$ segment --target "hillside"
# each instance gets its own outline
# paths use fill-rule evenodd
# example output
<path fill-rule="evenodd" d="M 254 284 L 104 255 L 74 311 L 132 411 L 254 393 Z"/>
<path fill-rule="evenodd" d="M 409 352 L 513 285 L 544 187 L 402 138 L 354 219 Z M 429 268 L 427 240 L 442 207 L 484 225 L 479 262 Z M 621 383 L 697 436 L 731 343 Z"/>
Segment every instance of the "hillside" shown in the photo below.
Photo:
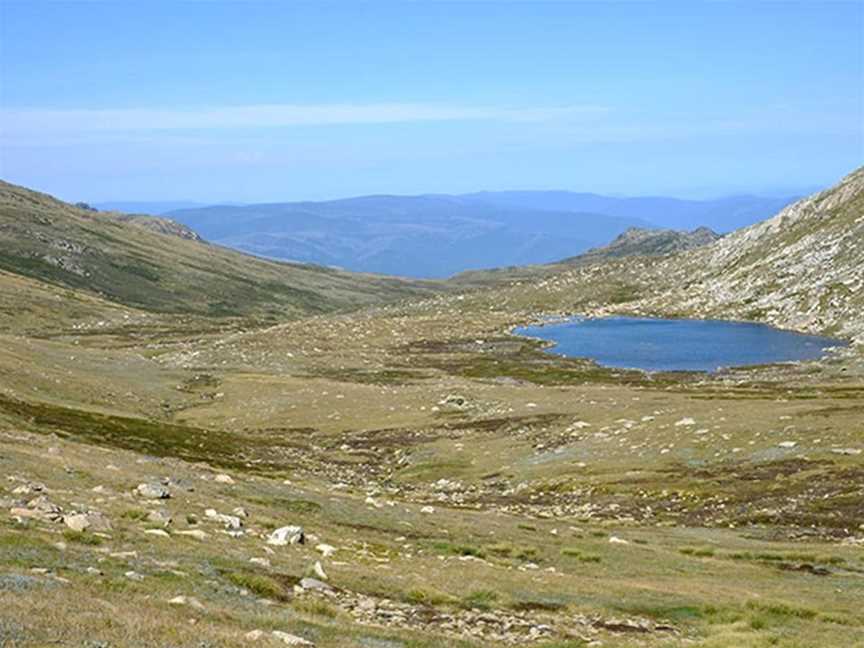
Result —
<path fill-rule="evenodd" d="M 864 342 L 864 168 L 859 168 L 831 188 L 790 205 L 771 219 L 729 235 L 710 245 L 665 261 L 658 271 L 666 278 L 663 291 L 644 302 L 647 307 L 679 310 L 701 317 L 722 317 L 762 321 L 786 328 L 840 335 Z"/>
<path fill-rule="evenodd" d="M 468 287 L 494 287 L 510 282 L 523 280 L 530 281 L 565 271 L 568 266 L 597 264 L 616 259 L 623 259 L 633 257 L 655 257 L 666 256 L 707 245 L 719 239 L 720 235 L 707 228 L 701 227 L 690 232 L 664 229 L 629 228 L 617 237 L 609 244 L 591 249 L 581 254 L 548 264 L 528 266 L 515 266 L 460 273 L 452 278 L 453 283 Z"/>
<path fill-rule="evenodd" d="M 581 255 L 565 259 L 560 263 L 590 263 L 606 259 L 636 256 L 663 256 L 697 248 L 711 243 L 722 237 L 708 228 L 701 227 L 691 231 L 679 231 L 667 229 L 656 230 L 636 228 L 630 228 L 616 238 L 608 245 L 590 250 Z"/>
<path fill-rule="evenodd" d="M 190 229 L 162 218 L 136 217 L 80 209 L 51 197 L 3 182 L 0 186 L 0 269 L 56 285 L 93 293 L 111 302 L 158 312 L 239 315 L 291 316 L 355 307 L 430 292 L 431 285 L 391 278 L 351 274 L 326 268 L 262 260 L 200 241 Z"/>
<path fill-rule="evenodd" d="M 326 202 L 283 203 L 239 206 L 217 206 L 168 212 L 169 217 L 189 226 L 207 240 L 262 256 L 341 267 L 349 270 L 415 277 L 446 277 L 467 269 L 550 262 L 607 242 L 629 227 L 648 225 L 639 218 L 622 218 L 587 212 L 535 210 L 473 203 L 450 196 L 369 196 Z"/>

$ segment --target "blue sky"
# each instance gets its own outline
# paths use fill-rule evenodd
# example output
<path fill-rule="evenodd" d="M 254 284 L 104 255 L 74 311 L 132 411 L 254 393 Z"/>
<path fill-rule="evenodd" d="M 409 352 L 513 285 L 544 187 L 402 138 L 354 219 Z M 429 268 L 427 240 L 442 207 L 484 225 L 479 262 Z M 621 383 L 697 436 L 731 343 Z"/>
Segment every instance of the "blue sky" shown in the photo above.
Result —
<path fill-rule="evenodd" d="M 487 189 L 566 189 L 606 193 L 705 196 L 744 192 L 781 194 L 828 185 L 864 161 L 864 3 L 538 2 L 342 2 L 53 2 L 0 0 L 0 177 L 74 200 L 134 200 L 261 201 L 327 198 L 370 193 L 460 192 Z"/>

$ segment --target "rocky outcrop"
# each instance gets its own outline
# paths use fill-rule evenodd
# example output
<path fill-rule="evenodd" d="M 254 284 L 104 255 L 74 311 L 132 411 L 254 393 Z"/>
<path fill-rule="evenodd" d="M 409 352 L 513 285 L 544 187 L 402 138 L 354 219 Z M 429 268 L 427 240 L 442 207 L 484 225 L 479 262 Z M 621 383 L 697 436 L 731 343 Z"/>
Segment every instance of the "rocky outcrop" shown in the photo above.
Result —
<path fill-rule="evenodd" d="M 147 215 L 131 214 L 114 214 L 119 220 L 128 222 L 136 226 L 151 230 L 158 233 L 177 237 L 189 240 L 202 242 L 204 240 L 192 229 L 176 221 L 166 218 Z"/>
<path fill-rule="evenodd" d="M 567 264 L 592 263 L 606 259 L 636 256 L 664 256 L 698 248 L 719 240 L 722 236 L 706 227 L 701 227 L 688 232 L 669 229 L 648 229 L 631 227 L 617 237 L 607 246 L 592 249 L 581 255 L 567 259 L 562 262 Z"/>

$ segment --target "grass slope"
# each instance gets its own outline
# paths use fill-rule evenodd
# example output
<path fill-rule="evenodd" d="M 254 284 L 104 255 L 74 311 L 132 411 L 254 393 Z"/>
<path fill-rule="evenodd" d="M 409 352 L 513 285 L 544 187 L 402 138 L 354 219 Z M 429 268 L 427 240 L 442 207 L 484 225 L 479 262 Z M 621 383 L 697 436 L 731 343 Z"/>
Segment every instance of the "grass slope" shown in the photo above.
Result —
<path fill-rule="evenodd" d="M 192 313 L 221 316 L 254 315 L 280 317 L 331 311 L 410 296 L 429 291 L 431 285 L 368 275 L 357 275 L 315 266 L 270 262 L 180 236 L 162 234 L 142 224 L 113 215 L 79 209 L 48 196 L 5 183 L 0 184 L 0 269 L 56 285 L 94 293 L 108 301 L 157 312 Z"/>

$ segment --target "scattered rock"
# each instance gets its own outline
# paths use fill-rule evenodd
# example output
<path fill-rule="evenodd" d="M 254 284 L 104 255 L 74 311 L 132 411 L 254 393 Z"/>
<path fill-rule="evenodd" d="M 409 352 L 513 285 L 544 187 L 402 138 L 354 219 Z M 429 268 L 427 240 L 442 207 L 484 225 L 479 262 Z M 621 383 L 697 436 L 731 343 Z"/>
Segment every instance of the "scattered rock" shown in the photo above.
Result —
<path fill-rule="evenodd" d="M 281 641 L 286 645 L 291 646 L 308 647 L 315 647 L 314 643 L 304 638 L 281 631 L 273 631 L 271 636 Z"/>
<path fill-rule="evenodd" d="M 336 552 L 337 548 L 327 544 L 322 543 L 315 546 L 316 550 L 320 552 L 324 558 L 328 558 L 334 553 Z"/>
<path fill-rule="evenodd" d="M 145 534 L 165 538 L 170 538 L 170 534 L 166 531 L 162 529 L 148 529 L 144 531 Z"/>
<path fill-rule="evenodd" d="M 270 534 L 267 539 L 267 544 L 278 546 L 282 546 L 292 544 L 305 544 L 305 537 L 303 528 L 299 526 L 286 526 L 277 529 Z"/>
<path fill-rule="evenodd" d="M 205 517 L 216 521 L 223 524 L 226 529 L 238 530 L 238 529 L 242 528 L 243 524 L 239 517 L 225 514 L 220 514 L 214 509 L 205 509 Z"/>
<path fill-rule="evenodd" d="M 173 598 L 169 600 L 169 604 L 175 605 L 179 605 L 188 606 L 198 610 L 202 611 L 206 608 L 199 600 L 193 597 L 189 597 L 181 595 Z"/>
<path fill-rule="evenodd" d="M 157 483 L 142 483 L 137 486 L 135 490 L 136 494 L 145 499 L 169 499 L 171 495 L 170 491 L 162 485 Z"/>
<path fill-rule="evenodd" d="M 166 527 L 170 525 L 172 521 L 172 517 L 164 510 L 155 510 L 148 512 L 146 519 L 148 522 Z"/>
<path fill-rule="evenodd" d="M 302 578 L 299 584 L 303 590 L 322 591 L 331 591 L 333 588 L 329 584 L 317 579 L 316 578 Z"/>
<path fill-rule="evenodd" d="M 856 448 L 832 448 L 831 452 L 835 454 L 850 456 L 856 456 L 862 454 L 862 449 Z"/>
<path fill-rule="evenodd" d="M 66 526 L 72 530 L 78 532 L 84 532 L 90 525 L 87 515 L 79 513 L 64 516 L 63 521 Z"/>
<path fill-rule="evenodd" d="M 321 561 L 316 561 L 313 567 L 313 571 L 320 579 L 325 581 L 329 579 L 320 562 Z"/>

